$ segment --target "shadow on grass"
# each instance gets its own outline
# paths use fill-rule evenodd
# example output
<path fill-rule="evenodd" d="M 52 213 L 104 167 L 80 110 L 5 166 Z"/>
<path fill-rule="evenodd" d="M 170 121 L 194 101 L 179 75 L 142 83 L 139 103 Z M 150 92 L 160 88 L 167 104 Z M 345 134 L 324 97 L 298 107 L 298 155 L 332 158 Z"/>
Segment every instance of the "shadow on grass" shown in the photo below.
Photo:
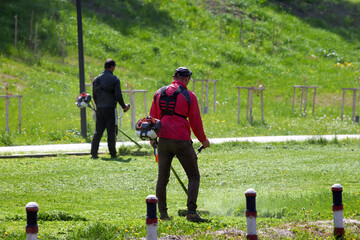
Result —
<path fill-rule="evenodd" d="M 125 159 L 119 156 L 114 158 L 110 157 L 106 158 L 102 157 L 101 160 L 104 161 L 115 161 L 124 163 L 128 163 L 133 159 L 129 158 Z"/>
<path fill-rule="evenodd" d="M 344 40 L 349 41 L 357 39 L 360 34 L 360 30 L 358 26 L 360 17 L 360 3 L 357 3 L 345 0 L 338 0 L 334 1 L 326 0 L 293 0 L 295 1 L 287 0 L 268 0 L 269 4 L 279 11 L 284 11 L 289 13 L 302 19 L 311 26 L 326 29 L 326 30 L 342 36 Z"/>
<path fill-rule="evenodd" d="M 84 13 L 87 17 L 91 17 L 95 15 L 101 19 L 105 23 L 119 31 L 123 34 L 126 35 L 131 33 L 132 28 L 137 27 L 149 29 L 165 34 L 175 27 L 174 21 L 167 11 L 160 10 L 160 4 L 156 1 L 149 1 L 145 2 L 140 0 L 134 0 L 112 1 L 111 5 L 107 2 L 102 0 L 89 0 L 87 1 L 82 1 L 82 8 Z M 76 7 L 76 0 L 72 0 L 72 1 Z"/>

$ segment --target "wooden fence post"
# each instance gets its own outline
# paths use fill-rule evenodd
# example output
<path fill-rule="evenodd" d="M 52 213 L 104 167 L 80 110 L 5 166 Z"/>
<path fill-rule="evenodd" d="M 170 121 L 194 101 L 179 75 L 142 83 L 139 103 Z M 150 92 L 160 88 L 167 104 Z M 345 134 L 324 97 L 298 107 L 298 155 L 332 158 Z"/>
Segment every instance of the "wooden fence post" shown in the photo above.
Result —
<path fill-rule="evenodd" d="M 356 105 L 357 91 L 360 91 L 360 87 L 358 88 L 342 88 L 343 92 L 342 99 L 341 118 L 341 120 L 343 120 L 344 112 L 345 96 L 345 90 L 348 90 L 353 91 L 353 95 L 352 110 L 352 122 L 354 123 L 356 119 L 355 115 L 356 109 Z"/>
<path fill-rule="evenodd" d="M 62 53 L 62 61 L 64 64 L 65 54 L 66 56 L 65 48 L 66 40 L 65 42 L 66 37 L 65 39 L 66 31 L 66 27 L 64 23 L 63 30 L 63 38 Z"/>
<path fill-rule="evenodd" d="M 147 105 L 146 93 L 145 90 L 143 94 L 144 100 L 145 114 L 145 116 L 148 116 Z"/>
<path fill-rule="evenodd" d="M 30 24 L 30 32 L 28 46 L 30 49 L 32 45 L 32 36 L 33 26 L 34 10 L 32 10 Z"/>
<path fill-rule="evenodd" d="M 307 106 L 308 90 L 309 88 L 314 89 L 313 96 L 313 100 L 312 113 L 316 112 L 315 111 L 316 94 L 317 86 L 308 86 L 294 85 L 293 88 L 294 88 L 293 92 L 292 109 L 292 113 L 294 112 L 294 108 L 296 95 L 296 88 L 300 88 L 301 90 L 301 95 L 300 108 L 300 112 L 302 109 L 303 103 L 304 105 L 304 109 L 303 116 L 306 116 L 307 110 Z M 305 97 L 304 94 L 304 90 L 305 92 Z"/>
<path fill-rule="evenodd" d="M 38 61 L 39 56 L 38 53 L 38 46 L 37 31 L 38 26 L 37 28 L 37 21 L 35 24 L 35 29 L 34 44 L 34 53 Z"/>
<path fill-rule="evenodd" d="M 19 120 L 18 118 L 19 123 L 18 121 L 19 127 L 19 133 L 21 133 L 22 125 L 22 119 L 21 110 L 22 112 L 21 107 L 21 103 L 22 95 L 20 95 L 19 98 Z"/>
<path fill-rule="evenodd" d="M 248 90 L 247 99 L 247 106 L 246 113 L 247 119 L 248 119 L 250 124 L 252 124 L 253 120 L 252 109 L 253 111 L 253 91 L 260 91 L 261 110 L 261 116 L 263 123 L 264 121 L 264 111 L 263 96 L 263 92 L 264 88 L 263 87 L 259 88 L 253 87 L 237 87 L 238 89 L 238 101 L 237 112 L 237 116 L 238 124 L 240 121 L 240 91 L 241 89 L 245 89 Z"/>
<path fill-rule="evenodd" d="M 307 106 L 307 102 L 308 88 L 306 88 L 305 91 L 305 95 L 304 110 L 304 115 L 306 115 L 306 112 L 307 108 L 306 110 Z"/>
<path fill-rule="evenodd" d="M 238 90 L 238 99 L 237 114 L 237 121 L 239 125 L 240 122 L 240 93 L 241 89 L 239 87 Z"/>
<path fill-rule="evenodd" d="M 57 46 L 57 51 L 60 56 L 61 53 L 61 34 L 60 27 L 61 26 L 57 25 L 57 33 L 58 37 Z"/>
<path fill-rule="evenodd" d="M 263 91 L 261 91 L 261 110 L 262 122 L 264 122 L 264 111 L 263 96 Z"/>
<path fill-rule="evenodd" d="M 194 79 L 193 82 L 193 92 L 195 92 L 195 82 L 201 82 L 201 89 L 200 104 L 200 108 L 203 113 L 209 113 L 209 105 L 210 107 L 209 100 L 209 82 L 213 82 L 214 85 L 212 86 L 214 87 L 213 92 L 213 110 L 215 113 L 216 109 L 216 84 L 218 80 L 206 79 Z M 205 100 L 204 97 L 204 81 L 205 83 Z"/>
<path fill-rule="evenodd" d="M 22 122 L 21 113 L 21 97 L 22 99 L 23 95 L 13 95 L 9 94 L 9 93 L 8 89 L 9 85 L 8 83 L 5 83 L 5 95 L 1 96 L 0 97 L 1 98 L 5 98 L 5 112 L 6 122 L 5 131 L 7 132 L 11 131 L 9 129 L 9 112 L 10 98 L 19 98 L 19 121 L 18 125 L 19 129 L 19 133 L 21 133 L 21 120 Z"/>
<path fill-rule="evenodd" d="M 6 100 L 5 98 L 6 102 L 6 124 L 5 131 L 8 132 L 9 132 L 9 99 L 7 94 L 6 96 Z"/>
<path fill-rule="evenodd" d="M 214 82 L 214 86 L 213 101 L 213 110 L 215 114 L 216 111 L 216 85 L 217 81 Z"/>
<path fill-rule="evenodd" d="M 243 45 L 243 24 L 242 17 L 240 14 L 240 37 L 239 35 L 240 44 Z"/>
<path fill-rule="evenodd" d="M 18 17 L 16 14 L 14 17 L 15 21 L 15 25 L 14 40 L 15 48 L 17 48 L 18 36 L 17 37 L 18 31 Z"/>
<path fill-rule="evenodd" d="M 356 99 L 357 91 L 355 88 L 353 91 L 353 98 L 352 113 L 352 122 L 355 122 L 355 117 L 356 103 Z"/>
<path fill-rule="evenodd" d="M 147 111 L 146 94 L 147 90 L 134 90 L 130 89 L 132 90 L 124 90 L 121 92 L 125 93 L 129 93 L 130 97 L 131 115 L 131 127 L 134 128 L 135 128 L 136 120 L 136 113 L 135 98 L 135 94 L 138 93 L 144 93 L 144 100 L 145 114 L 147 117 Z"/>

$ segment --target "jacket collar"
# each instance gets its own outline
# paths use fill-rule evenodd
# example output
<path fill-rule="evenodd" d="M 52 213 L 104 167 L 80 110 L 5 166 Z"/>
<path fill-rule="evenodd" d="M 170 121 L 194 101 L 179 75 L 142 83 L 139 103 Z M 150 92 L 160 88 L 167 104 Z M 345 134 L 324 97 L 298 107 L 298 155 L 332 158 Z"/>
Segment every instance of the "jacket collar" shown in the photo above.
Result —
<path fill-rule="evenodd" d="M 187 89 L 187 87 L 182 81 L 178 80 L 173 80 L 172 84 L 174 84 L 181 85 Z"/>
<path fill-rule="evenodd" d="M 113 72 L 109 71 L 111 70 L 105 69 L 104 69 L 103 73 L 108 73 L 113 74 Z"/>

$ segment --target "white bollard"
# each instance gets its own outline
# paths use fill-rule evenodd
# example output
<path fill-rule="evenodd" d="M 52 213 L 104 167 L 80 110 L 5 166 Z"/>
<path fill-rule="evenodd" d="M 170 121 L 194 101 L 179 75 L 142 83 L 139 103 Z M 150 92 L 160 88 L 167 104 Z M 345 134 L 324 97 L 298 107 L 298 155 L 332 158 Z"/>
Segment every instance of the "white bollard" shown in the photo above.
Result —
<path fill-rule="evenodd" d="M 156 205 L 158 201 L 157 197 L 153 195 L 149 195 L 146 197 L 147 209 L 147 215 L 146 219 L 147 229 L 147 240 L 156 240 L 157 238 L 157 225 L 158 219 L 156 213 Z"/>
<path fill-rule="evenodd" d="M 37 215 L 39 208 L 38 204 L 34 202 L 29 202 L 26 206 L 27 217 L 26 234 L 26 240 L 37 240 L 38 230 L 37 219 Z"/>
<path fill-rule="evenodd" d="M 343 238 L 344 234 L 343 215 L 342 193 L 343 189 L 340 184 L 334 184 L 332 187 L 333 200 L 332 211 L 333 209 L 334 221 L 334 236 L 337 238 Z"/>
<path fill-rule="evenodd" d="M 256 197 L 256 191 L 253 189 L 249 189 L 245 191 L 246 201 L 246 208 L 247 228 L 247 233 L 246 238 L 252 240 L 256 240 L 258 239 L 256 227 L 256 216 L 257 218 L 256 203 L 255 199 Z"/>

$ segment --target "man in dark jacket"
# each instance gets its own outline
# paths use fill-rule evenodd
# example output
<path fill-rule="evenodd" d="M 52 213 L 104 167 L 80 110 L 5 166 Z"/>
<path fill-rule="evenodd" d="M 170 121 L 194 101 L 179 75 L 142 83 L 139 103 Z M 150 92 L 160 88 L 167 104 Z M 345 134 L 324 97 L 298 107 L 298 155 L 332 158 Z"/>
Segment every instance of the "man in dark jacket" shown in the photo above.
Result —
<path fill-rule="evenodd" d="M 121 91 L 120 81 L 118 77 L 113 74 L 117 63 L 112 59 L 106 59 L 104 67 L 104 71 L 98 76 L 94 79 L 93 84 L 93 98 L 95 102 L 97 111 L 96 112 L 96 131 L 95 131 L 91 146 L 91 151 L 92 159 L 98 159 L 98 152 L 99 144 L 103 134 L 104 130 L 107 129 L 107 141 L 109 150 L 111 157 L 116 157 L 116 146 L 115 119 L 116 121 L 115 111 L 117 103 L 118 102 L 125 112 L 129 110 L 130 106 L 129 104 L 125 104 L 123 98 Z"/>

